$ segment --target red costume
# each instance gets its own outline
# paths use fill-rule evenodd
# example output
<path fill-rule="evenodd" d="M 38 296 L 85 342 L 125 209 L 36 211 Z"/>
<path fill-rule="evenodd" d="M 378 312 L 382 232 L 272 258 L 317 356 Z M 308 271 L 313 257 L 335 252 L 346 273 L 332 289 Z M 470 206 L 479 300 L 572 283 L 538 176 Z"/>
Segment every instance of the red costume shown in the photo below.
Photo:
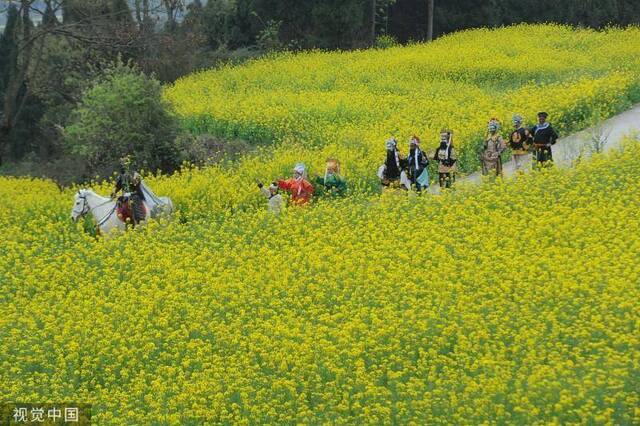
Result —
<path fill-rule="evenodd" d="M 312 196 L 313 192 L 313 187 L 310 182 L 309 182 L 303 178 L 295 179 L 297 178 L 292 178 L 285 180 L 280 180 L 277 182 L 279 188 L 291 192 L 291 199 L 294 204 L 302 205 L 307 204 L 310 200 Z"/>

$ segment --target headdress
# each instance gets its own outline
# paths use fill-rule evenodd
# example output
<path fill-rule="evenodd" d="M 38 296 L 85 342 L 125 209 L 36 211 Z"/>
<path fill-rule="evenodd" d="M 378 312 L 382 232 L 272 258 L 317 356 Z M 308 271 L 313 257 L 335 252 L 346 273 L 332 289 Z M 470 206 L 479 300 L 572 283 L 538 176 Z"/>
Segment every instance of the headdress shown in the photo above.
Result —
<path fill-rule="evenodd" d="M 295 180 L 300 180 L 307 179 L 307 174 L 305 165 L 302 163 L 297 163 L 294 168 L 294 172 L 299 173 L 299 177 Z"/>
<path fill-rule="evenodd" d="M 501 126 L 499 120 L 495 118 L 492 118 L 488 123 L 488 130 L 491 132 L 497 132 L 500 128 Z"/>
<path fill-rule="evenodd" d="M 297 163 L 294 167 L 293 171 L 301 174 L 304 174 L 306 169 L 304 164 L 302 163 Z"/>
<path fill-rule="evenodd" d="M 337 159 L 333 158 L 328 158 L 326 164 L 326 169 L 327 171 L 331 171 L 337 174 L 340 174 L 340 163 Z"/>
<path fill-rule="evenodd" d="M 443 128 L 440 132 L 441 140 L 442 142 L 446 137 L 446 143 L 452 143 L 453 137 L 452 138 L 453 132 L 451 129 L 447 128 Z"/>
<path fill-rule="evenodd" d="M 393 137 L 392 137 L 386 141 L 386 149 L 390 151 L 395 149 L 397 146 L 397 142 L 395 138 Z"/>

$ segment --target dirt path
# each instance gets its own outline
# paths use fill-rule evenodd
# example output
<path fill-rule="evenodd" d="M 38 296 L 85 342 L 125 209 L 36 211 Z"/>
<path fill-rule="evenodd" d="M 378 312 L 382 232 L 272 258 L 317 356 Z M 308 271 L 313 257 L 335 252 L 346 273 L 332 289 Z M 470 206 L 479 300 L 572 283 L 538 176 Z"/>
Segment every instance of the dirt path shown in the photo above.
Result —
<path fill-rule="evenodd" d="M 627 136 L 635 133 L 640 134 L 640 103 L 627 111 L 611 118 L 596 126 L 560 139 L 552 148 L 554 162 L 559 167 L 570 167 L 579 155 L 588 156 L 594 151 L 595 141 L 601 141 L 603 152 L 619 147 L 623 139 Z M 482 172 L 476 172 L 458 179 L 456 184 L 467 182 L 474 183 L 482 183 Z M 515 165 L 513 160 L 508 160 L 503 167 L 505 178 L 511 177 L 515 171 Z M 432 193 L 440 193 L 437 183 L 430 188 Z M 531 157 L 527 162 L 530 171 Z"/>

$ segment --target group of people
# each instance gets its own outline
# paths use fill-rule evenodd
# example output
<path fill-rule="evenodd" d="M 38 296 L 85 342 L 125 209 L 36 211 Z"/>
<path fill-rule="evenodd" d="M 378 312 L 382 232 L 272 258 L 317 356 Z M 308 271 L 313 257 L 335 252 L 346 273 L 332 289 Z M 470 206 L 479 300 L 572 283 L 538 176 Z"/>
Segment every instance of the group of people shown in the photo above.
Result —
<path fill-rule="evenodd" d="M 429 158 L 421 148 L 420 139 L 414 135 L 409 141 L 409 153 L 406 158 L 399 152 L 397 140 L 393 137 L 386 141 L 386 159 L 384 163 L 378 170 L 378 175 L 384 187 L 402 187 L 406 189 L 414 188 L 419 193 L 429 186 L 429 175 L 428 170 Z M 448 129 L 443 129 L 440 134 L 440 143 L 432 159 L 438 163 L 439 183 L 441 187 L 450 187 L 454 180 L 457 160 L 457 155 L 453 143 L 453 132 Z"/>
<path fill-rule="evenodd" d="M 379 168 L 377 175 L 384 187 L 414 190 L 418 193 L 429 187 L 430 181 L 428 169 L 431 159 L 437 163 L 438 181 L 441 188 L 450 188 L 454 182 L 458 159 L 456 150 L 453 143 L 453 131 L 445 128 L 440 131 L 440 141 L 432 156 L 426 154 L 422 149 L 420 138 L 415 135 L 409 140 L 409 150 L 407 156 L 401 155 L 396 138 L 392 137 L 386 141 L 386 160 Z M 524 127 L 522 116 L 513 115 L 513 127 L 507 143 L 500 133 L 501 125 L 497 118 L 490 119 L 487 126 L 487 134 L 480 148 L 479 156 L 484 176 L 494 172 L 496 176 L 503 176 L 502 154 L 507 148 L 511 148 L 516 170 L 525 168 L 526 159 L 531 151 L 537 165 L 544 166 L 553 161 L 551 147 L 558 140 L 558 134 L 547 120 L 548 116 L 547 112 L 538 112 L 538 124 L 530 128 Z M 312 185 L 307 176 L 305 167 L 301 162 L 295 166 L 292 178 L 274 181 L 267 187 L 258 181 L 258 186 L 263 194 L 268 200 L 268 209 L 277 214 L 282 210 L 284 200 L 279 190 L 290 191 L 292 203 L 298 205 L 307 204 L 315 193 L 321 192 L 336 195 L 343 195 L 347 188 L 345 180 L 340 174 L 340 163 L 331 157 L 327 162 L 324 176 L 316 175 Z"/>
<path fill-rule="evenodd" d="M 547 120 L 549 114 L 541 111 L 538 115 L 538 123 L 531 128 L 524 127 L 522 116 L 513 115 L 513 128 L 507 144 L 500 133 L 501 123 L 495 118 L 490 119 L 487 126 L 487 134 L 480 148 L 479 156 L 484 176 L 494 171 L 497 177 L 503 175 L 502 154 L 507 148 L 511 148 L 516 170 L 521 170 L 525 167 L 526 159 L 531 151 L 538 166 L 544 166 L 553 161 L 551 147 L 558 140 L 558 134 Z M 421 149 L 420 139 L 414 135 L 409 142 L 409 154 L 405 157 L 399 152 L 397 140 L 393 137 L 386 141 L 386 158 L 384 164 L 377 170 L 382 186 L 401 188 L 408 190 L 414 189 L 419 193 L 430 185 L 428 172 L 429 158 Z M 437 163 L 438 181 L 441 188 L 450 188 L 455 180 L 458 158 L 453 143 L 453 132 L 449 129 L 442 129 L 440 133 L 440 142 L 433 155 L 432 159 Z"/>
<path fill-rule="evenodd" d="M 488 132 L 481 149 L 480 156 L 483 174 L 488 175 L 491 171 L 495 171 L 496 176 L 502 176 L 502 159 L 501 155 L 507 148 L 511 148 L 516 171 L 525 168 L 527 155 L 532 149 L 536 164 L 541 167 L 553 162 L 551 146 L 555 144 L 558 138 L 557 132 L 547 120 L 548 116 L 547 112 L 538 112 L 538 124 L 529 129 L 523 126 L 523 118 L 518 115 L 513 115 L 513 122 L 514 128 L 509 137 L 508 146 L 500 134 L 501 123 L 493 117 L 488 124 Z"/>
<path fill-rule="evenodd" d="M 301 163 L 296 164 L 293 170 L 293 177 L 288 179 L 280 179 L 273 182 L 266 188 L 262 182 L 257 181 L 257 185 L 261 192 L 268 200 L 268 210 L 273 213 L 278 214 L 282 211 L 284 200 L 279 191 L 283 190 L 291 193 L 291 202 L 296 205 L 304 205 L 310 202 L 314 194 L 322 194 L 332 196 L 341 196 L 345 194 L 347 189 L 347 185 L 345 180 L 340 174 L 340 164 L 338 160 L 333 158 L 329 158 L 326 163 L 325 172 L 323 176 L 315 174 L 312 185 L 307 175 L 307 171 L 305 165 Z"/>
<path fill-rule="evenodd" d="M 409 151 L 406 157 L 400 153 L 397 140 L 393 137 L 386 141 L 386 160 L 380 167 L 377 174 L 383 186 L 413 190 L 420 193 L 429 186 L 430 181 L 428 167 L 431 159 L 437 163 L 438 180 L 441 188 L 451 187 L 455 179 L 458 159 L 453 142 L 453 132 L 449 129 L 443 129 L 440 133 L 440 141 L 432 156 L 427 155 L 421 146 L 420 138 L 414 135 L 409 142 Z M 501 124 L 495 117 L 488 121 L 487 135 L 481 146 L 479 154 L 483 174 L 487 175 L 494 170 L 497 177 L 502 175 L 502 154 L 507 148 L 511 148 L 516 170 L 520 170 L 525 166 L 526 158 L 532 150 L 536 164 L 544 165 L 552 161 L 551 146 L 555 144 L 558 138 L 558 134 L 547 120 L 548 116 L 547 112 L 539 112 L 538 123 L 530 129 L 523 126 L 523 118 L 517 114 L 513 118 L 513 128 L 507 144 L 500 133 Z M 277 214 L 281 212 L 284 200 L 279 190 L 288 191 L 291 195 L 291 202 L 296 205 L 308 204 L 314 194 L 345 195 L 347 188 L 346 180 L 340 175 L 340 162 L 334 158 L 328 158 L 323 176 L 316 174 L 311 182 L 304 164 L 298 163 L 293 170 L 293 177 L 272 182 L 268 187 L 257 181 L 260 191 L 268 199 L 268 210 Z M 140 175 L 131 169 L 129 157 L 122 157 L 121 167 L 111 198 L 117 198 L 116 213 L 122 221 L 129 221 L 134 225 L 144 220 L 146 215 L 145 198 Z"/>

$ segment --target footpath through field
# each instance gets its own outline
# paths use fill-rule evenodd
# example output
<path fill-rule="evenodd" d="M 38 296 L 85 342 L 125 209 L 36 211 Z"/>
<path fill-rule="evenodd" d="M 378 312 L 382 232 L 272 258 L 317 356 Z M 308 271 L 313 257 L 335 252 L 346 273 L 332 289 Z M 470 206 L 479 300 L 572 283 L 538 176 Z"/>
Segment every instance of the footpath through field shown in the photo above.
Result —
<path fill-rule="evenodd" d="M 559 167 L 570 167 L 578 157 L 586 158 L 596 151 L 596 145 L 600 146 L 600 151 L 607 151 L 614 148 L 618 148 L 625 137 L 636 133 L 640 134 L 640 103 L 630 109 L 603 122 L 596 126 L 560 139 L 552 148 L 554 163 Z M 481 171 L 457 178 L 456 184 L 465 183 L 482 183 Z M 513 160 L 509 160 L 502 166 L 505 178 L 511 177 L 515 171 L 515 164 Z M 432 193 L 440 193 L 437 183 L 430 188 Z M 531 155 L 526 163 L 531 170 Z"/>

